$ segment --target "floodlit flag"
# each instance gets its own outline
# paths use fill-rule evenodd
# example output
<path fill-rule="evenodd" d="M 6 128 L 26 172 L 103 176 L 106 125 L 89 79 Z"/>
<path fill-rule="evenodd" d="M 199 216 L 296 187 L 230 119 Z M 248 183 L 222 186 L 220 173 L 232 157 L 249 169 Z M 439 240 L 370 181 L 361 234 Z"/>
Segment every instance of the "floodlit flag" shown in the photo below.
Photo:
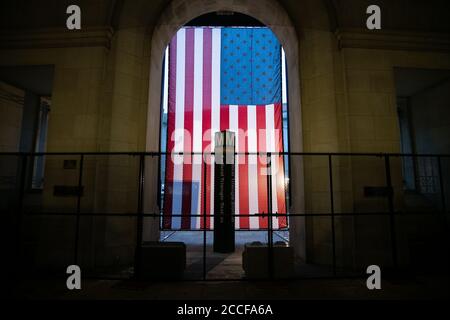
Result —
<path fill-rule="evenodd" d="M 179 152 L 214 152 L 214 134 L 225 129 L 236 133 L 236 152 L 283 152 L 282 121 L 282 86 L 281 45 L 272 31 L 268 28 L 218 28 L 188 27 L 180 29 L 169 44 L 167 151 L 164 198 L 163 205 L 163 229 L 179 229 L 183 230 L 203 228 L 203 217 L 190 217 L 194 215 L 214 214 L 214 157 L 206 154 L 206 185 L 204 185 L 203 155 L 180 155 Z M 268 198 L 270 193 L 272 201 L 271 211 L 279 213 L 281 217 L 273 217 L 273 229 L 287 227 L 284 169 L 284 157 L 280 155 L 271 155 L 272 180 L 269 188 L 267 182 L 267 157 L 255 155 L 237 155 L 235 167 L 235 214 L 250 215 L 268 212 Z M 242 216 L 235 219 L 236 229 L 261 229 L 269 226 L 267 217 L 252 216 L 247 217 Z M 213 229 L 213 217 L 206 217 L 206 228 Z M 203 196 L 206 190 L 206 202 Z"/>

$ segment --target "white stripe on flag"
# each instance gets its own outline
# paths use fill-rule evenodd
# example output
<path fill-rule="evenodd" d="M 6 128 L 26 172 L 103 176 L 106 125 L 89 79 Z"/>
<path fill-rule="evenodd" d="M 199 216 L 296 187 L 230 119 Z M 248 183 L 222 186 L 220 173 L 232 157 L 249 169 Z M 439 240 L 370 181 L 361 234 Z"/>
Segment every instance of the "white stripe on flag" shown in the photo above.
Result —
<path fill-rule="evenodd" d="M 220 130 L 220 76 L 221 68 L 220 70 L 221 60 L 221 28 L 214 28 L 212 31 L 212 110 L 211 133 L 211 141 L 212 151 L 214 151 L 215 143 L 214 134 Z M 211 215 L 215 214 L 214 213 L 214 166 L 211 167 L 211 194 L 210 203 Z M 214 223 L 214 218 L 215 217 L 211 216 L 210 223 L 211 229 L 213 229 Z"/>
<path fill-rule="evenodd" d="M 230 130 L 235 133 L 235 151 L 239 150 L 238 139 L 238 105 L 229 105 L 229 115 L 230 119 L 229 126 Z M 239 209 L 239 167 L 237 161 L 239 156 L 235 156 L 235 214 L 239 214 L 240 210 Z M 235 229 L 239 229 L 240 225 L 240 221 L 239 217 L 234 217 L 235 225 Z"/>

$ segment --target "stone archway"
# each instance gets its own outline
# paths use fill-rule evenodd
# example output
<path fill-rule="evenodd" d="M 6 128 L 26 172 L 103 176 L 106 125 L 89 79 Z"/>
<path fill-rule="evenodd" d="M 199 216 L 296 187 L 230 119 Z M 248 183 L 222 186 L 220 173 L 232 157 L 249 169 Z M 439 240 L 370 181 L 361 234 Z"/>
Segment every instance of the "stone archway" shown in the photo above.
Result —
<path fill-rule="evenodd" d="M 288 84 L 289 113 L 290 125 L 291 151 L 303 152 L 303 142 L 301 108 L 300 89 L 299 51 L 297 32 L 284 8 L 275 0 L 259 0 L 257 7 L 253 1 L 213 0 L 173 0 L 162 13 L 154 29 L 151 40 L 148 111 L 147 119 L 146 150 L 153 151 L 158 149 L 159 141 L 159 117 L 155 117 L 160 111 L 161 87 L 161 75 L 163 71 L 163 59 L 165 48 L 177 30 L 191 20 L 204 14 L 217 11 L 232 11 L 245 14 L 257 19 L 272 29 L 279 39 L 286 53 L 287 71 L 289 79 Z M 293 194 L 291 212 L 303 212 L 304 206 L 304 187 L 303 166 L 302 162 L 294 161 L 290 169 L 292 194 Z M 297 218 L 290 223 L 290 237 L 297 253 L 300 257 L 305 258 L 305 224 L 303 218 Z M 158 222 L 150 221 L 144 225 L 144 238 L 155 240 L 159 235 Z M 154 164 L 152 168 L 146 167 L 146 189 L 146 193 L 153 194 L 157 192 L 154 182 L 155 172 Z M 154 197 L 145 201 L 144 206 L 146 212 L 154 212 L 156 208 Z"/>

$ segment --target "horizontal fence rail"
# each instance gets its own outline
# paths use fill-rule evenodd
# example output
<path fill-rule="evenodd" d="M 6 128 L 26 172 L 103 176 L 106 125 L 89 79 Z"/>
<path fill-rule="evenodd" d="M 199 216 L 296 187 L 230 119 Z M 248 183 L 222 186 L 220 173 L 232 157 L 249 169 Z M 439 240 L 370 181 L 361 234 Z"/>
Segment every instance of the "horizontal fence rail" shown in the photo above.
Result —
<path fill-rule="evenodd" d="M 425 154 L 403 153 L 366 152 L 234 152 L 233 155 L 256 155 L 267 156 L 268 154 L 275 155 L 309 156 L 366 156 L 383 157 L 387 156 L 390 157 L 413 157 L 418 158 L 422 157 L 439 158 L 450 158 L 450 154 Z M 0 156 L 58 156 L 90 156 L 98 155 L 113 156 L 117 156 L 121 155 L 126 156 L 151 156 L 174 155 L 186 156 L 191 155 L 215 155 L 215 152 L 0 152 Z"/>

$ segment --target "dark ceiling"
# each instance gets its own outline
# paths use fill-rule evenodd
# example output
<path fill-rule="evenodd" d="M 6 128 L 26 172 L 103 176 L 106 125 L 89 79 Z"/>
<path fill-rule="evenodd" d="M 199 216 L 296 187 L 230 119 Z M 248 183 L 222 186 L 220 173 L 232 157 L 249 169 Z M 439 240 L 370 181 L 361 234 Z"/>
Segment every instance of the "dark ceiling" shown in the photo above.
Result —
<path fill-rule="evenodd" d="M 26 91 L 30 91 L 41 96 L 51 96 L 53 84 L 54 70 L 54 66 L 48 65 L 41 65 L 37 66 L 16 66 L 0 67 L 0 80 Z"/>
<path fill-rule="evenodd" d="M 387 30 L 400 30 L 450 33 L 450 0 L 302 0 L 278 0 L 287 11 L 295 25 L 305 25 L 298 19 L 305 20 L 305 8 L 325 10 L 331 23 L 331 29 L 340 28 L 364 28 L 367 16 L 366 9 L 370 4 L 378 4 L 382 10 L 382 27 Z M 0 0 L 0 29 L 9 30 L 63 27 L 67 16 L 65 12 L 68 5 L 77 4 L 82 8 L 82 26 L 110 26 L 115 27 L 120 19 L 126 14 L 128 20 L 138 17 L 145 16 L 150 24 L 156 21 L 170 0 L 33 0 Z M 227 23 L 227 16 L 218 17 L 210 25 Z M 131 22 L 126 20 L 125 24 Z M 258 0 L 254 0 L 256 5 Z"/>
<path fill-rule="evenodd" d="M 450 11 L 450 0 L 325 0 L 331 4 L 335 11 L 338 26 L 349 28 L 365 27 L 367 15 L 361 14 L 366 12 L 366 8 L 370 5 L 376 5 L 380 6 L 382 14 L 382 28 L 389 30 L 419 31 L 422 32 L 450 32 L 450 21 L 449 17 Z"/>
<path fill-rule="evenodd" d="M 252 27 L 260 26 L 264 26 L 264 24 L 258 20 L 254 18 L 244 14 L 233 12 L 215 12 L 200 16 L 192 20 L 185 25 L 190 26 L 254 26 Z"/>
<path fill-rule="evenodd" d="M 425 69 L 403 68 L 395 68 L 394 72 L 396 89 L 397 96 L 404 97 L 409 97 L 421 92 L 427 89 L 440 84 L 445 81 L 449 81 L 450 77 L 450 70 L 435 70 Z"/>
<path fill-rule="evenodd" d="M 65 27 L 67 18 L 66 9 L 69 5 L 75 4 L 80 6 L 83 26 L 101 26 L 110 24 L 112 7 L 116 1 L 112 0 L 20 0 L 0 0 L 0 28 L 11 29 L 23 29 Z"/>

